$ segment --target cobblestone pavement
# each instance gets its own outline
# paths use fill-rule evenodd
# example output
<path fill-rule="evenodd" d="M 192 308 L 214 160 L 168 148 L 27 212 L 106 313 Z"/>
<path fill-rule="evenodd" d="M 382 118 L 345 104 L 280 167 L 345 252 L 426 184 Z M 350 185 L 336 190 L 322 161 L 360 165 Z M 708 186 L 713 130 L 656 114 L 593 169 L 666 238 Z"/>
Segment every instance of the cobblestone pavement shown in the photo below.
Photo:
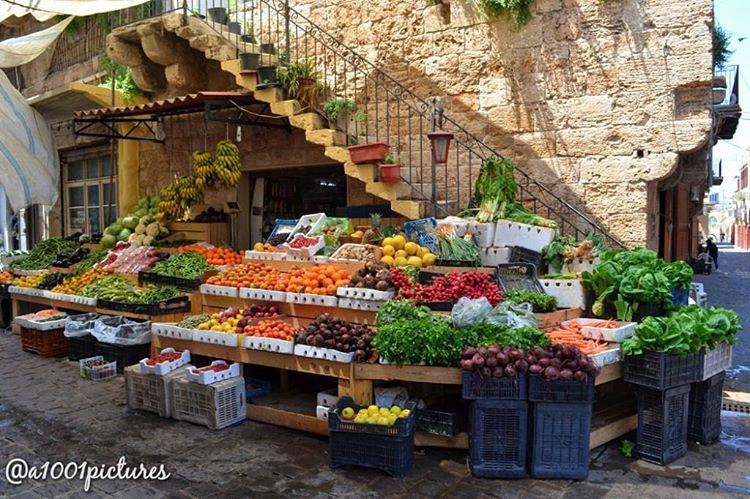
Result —
<path fill-rule="evenodd" d="M 709 306 L 720 306 L 732 309 L 739 314 L 744 330 L 740 333 L 738 344 L 734 346 L 733 357 L 733 368 L 728 370 L 724 388 L 739 391 L 750 392 L 750 252 L 742 250 L 729 246 L 720 246 L 719 263 L 719 270 L 714 272 L 710 275 L 695 275 L 694 281 L 703 283 L 708 296 Z"/>
<path fill-rule="evenodd" d="M 496 481 L 471 478 L 466 468 L 466 452 L 419 448 L 413 470 L 404 479 L 393 479 L 372 470 L 330 471 L 327 440 L 299 432 L 251 422 L 216 432 L 203 427 L 127 410 L 122 376 L 98 383 L 79 378 L 77 364 L 64 360 L 43 359 L 21 351 L 19 338 L 6 332 L 0 334 L 0 497 L 119 497 L 132 498 L 161 497 L 187 498 L 236 497 L 314 497 L 349 496 L 358 498 L 391 496 L 410 497 L 530 497 L 558 498 L 681 497 L 746 496 L 750 489 L 750 450 L 748 417 L 725 412 L 723 441 L 704 448 L 691 444 L 689 454 L 666 468 L 622 457 L 614 445 L 594 450 L 588 482 L 524 480 Z M 115 464 L 121 455 L 131 464 L 164 465 L 172 478 L 163 482 L 94 481 L 91 494 L 83 494 L 81 481 L 29 481 L 15 487 L 5 480 L 5 467 L 11 458 L 24 458 L 31 466 L 51 461 Z"/>

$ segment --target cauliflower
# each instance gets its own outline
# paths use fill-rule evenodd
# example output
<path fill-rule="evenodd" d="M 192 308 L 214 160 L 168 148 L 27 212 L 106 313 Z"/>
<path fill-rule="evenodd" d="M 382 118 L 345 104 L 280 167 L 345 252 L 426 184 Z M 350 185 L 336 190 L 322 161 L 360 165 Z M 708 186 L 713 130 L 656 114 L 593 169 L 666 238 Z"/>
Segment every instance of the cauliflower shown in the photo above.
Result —
<path fill-rule="evenodd" d="M 169 234 L 169 230 L 164 226 L 160 224 L 160 228 L 161 236 L 166 236 Z"/>
<path fill-rule="evenodd" d="M 146 234 L 147 236 L 151 236 L 152 238 L 158 236 L 160 233 L 160 228 L 158 222 L 153 222 L 146 226 Z"/>
<path fill-rule="evenodd" d="M 136 226 L 134 234 L 135 233 L 137 235 L 144 235 L 146 231 L 146 224 L 145 224 L 142 222 L 141 222 Z"/>
<path fill-rule="evenodd" d="M 144 238 L 146 237 L 145 234 L 134 234 L 131 236 L 133 243 L 134 241 L 136 245 L 141 246 L 143 245 Z"/>
<path fill-rule="evenodd" d="M 143 238 L 143 246 L 151 246 L 152 242 L 153 244 L 154 237 L 152 236 L 148 236 L 148 235 Z"/>
<path fill-rule="evenodd" d="M 154 217 L 150 215 L 145 215 L 139 219 L 139 224 L 148 225 L 151 223 L 155 221 Z"/>

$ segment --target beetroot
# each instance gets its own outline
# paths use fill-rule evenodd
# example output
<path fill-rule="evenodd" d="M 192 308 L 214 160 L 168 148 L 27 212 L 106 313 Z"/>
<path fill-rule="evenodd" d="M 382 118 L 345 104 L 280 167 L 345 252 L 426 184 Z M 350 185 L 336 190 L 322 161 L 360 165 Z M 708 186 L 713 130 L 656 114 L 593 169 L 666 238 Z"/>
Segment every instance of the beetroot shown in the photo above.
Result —
<path fill-rule="evenodd" d="M 555 358 L 550 359 L 550 366 L 555 367 L 559 369 L 561 366 L 561 361 L 559 358 L 555 357 Z"/>
<path fill-rule="evenodd" d="M 533 350 L 533 354 L 538 358 L 543 357 L 546 355 L 546 351 L 543 348 L 539 347 L 535 347 Z"/>
<path fill-rule="evenodd" d="M 577 381 L 583 383 L 584 383 L 588 381 L 588 375 L 584 372 L 579 370 L 574 373 L 573 378 Z"/>
<path fill-rule="evenodd" d="M 477 353 L 478 353 L 484 357 L 485 356 L 486 356 L 488 351 L 486 347 L 482 346 L 477 349 Z"/>
<path fill-rule="evenodd" d="M 509 358 L 514 362 L 523 358 L 523 354 L 521 351 L 517 350 L 513 350 L 512 349 L 509 355 Z"/>
<path fill-rule="evenodd" d="M 545 357 L 543 358 L 539 358 L 538 361 L 538 365 L 544 369 L 545 368 L 549 367 L 551 363 L 550 359 L 549 359 Z"/>
<path fill-rule="evenodd" d="M 559 375 L 559 371 L 556 367 L 550 366 L 551 367 L 547 367 L 544 371 L 544 377 L 548 380 L 552 381 L 558 379 Z"/>
<path fill-rule="evenodd" d="M 465 370 L 471 371 L 474 367 L 473 361 L 470 359 L 465 359 L 461 360 L 461 368 Z"/>
<path fill-rule="evenodd" d="M 544 369 L 539 365 L 535 364 L 530 366 L 528 372 L 531 374 L 539 375 L 543 373 Z"/>
<path fill-rule="evenodd" d="M 497 355 L 497 359 L 499 363 L 499 364 L 504 366 L 508 364 L 509 360 L 508 356 L 506 354 L 502 353 L 498 353 Z"/>
<path fill-rule="evenodd" d="M 559 377 L 560 379 L 565 381 L 569 381 L 573 379 L 573 373 L 574 372 L 569 369 L 561 369 L 559 373 Z"/>
<path fill-rule="evenodd" d="M 500 350 L 499 346 L 495 345 L 492 345 L 487 348 L 488 354 L 495 356 L 500 352 Z"/>
<path fill-rule="evenodd" d="M 477 367 L 480 368 L 484 366 L 485 360 L 483 356 L 482 356 L 478 353 L 477 353 L 473 356 L 472 360 L 473 364 Z"/>
<path fill-rule="evenodd" d="M 505 367 L 504 372 L 507 377 L 515 377 L 517 376 L 517 372 L 515 368 L 513 366 L 509 365 Z"/>
<path fill-rule="evenodd" d="M 486 378 L 491 377 L 493 371 L 490 368 L 486 367 L 482 367 L 480 371 L 481 376 Z"/>
<path fill-rule="evenodd" d="M 515 365 L 514 365 L 516 369 L 520 372 L 524 373 L 528 371 L 529 364 L 525 360 L 521 359 L 523 360 L 516 361 Z"/>
<path fill-rule="evenodd" d="M 497 377 L 499 378 L 504 376 L 504 372 L 503 368 L 498 366 L 494 369 L 493 370 L 492 375 L 493 377 Z"/>
<path fill-rule="evenodd" d="M 472 347 L 466 347 L 463 354 L 463 358 L 467 359 L 471 359 L 474 355 L 476 353 L 476 349 Z"/>
<path fill-rule="evenodd" d="M 535 364 L 536 362 L 536 358 L 530 353 L 529 353 L 525 356 L 524 360 L 530 365 Z"/>
<path fill-rule="evenodd" d="M 496 357 L 492 356 L 488 356 L 486 360 L 485 361 L 485 365 L 490 368 L 495 368 L 498 364 Z"/>

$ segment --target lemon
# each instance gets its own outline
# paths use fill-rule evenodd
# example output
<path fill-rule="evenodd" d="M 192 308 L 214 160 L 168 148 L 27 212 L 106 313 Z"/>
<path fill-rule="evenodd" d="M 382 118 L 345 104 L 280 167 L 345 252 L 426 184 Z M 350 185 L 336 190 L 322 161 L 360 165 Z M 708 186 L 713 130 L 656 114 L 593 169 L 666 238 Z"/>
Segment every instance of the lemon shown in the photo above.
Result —
<path fill-rule="evenodd" d="M 404 247 L 404 249 L 408 255 L 416 255 L 419 249 L 419 245 L 413 242 L 407 242 Z"/>
<path fill-rule="evenodd" d="M 362 416 L 358 414 L 353 420 L 354 423 L 366 423 L 367 419 L 367 417 L 366 416 Z"/>
<path fill-rule="evenodd" d="M 423 263 L 422 259 L 416 256 L 410 256 L 407 260 L 407 265 L 413 266 L 418 268 L 422 267 Z"/>
<path fill-rule="evenodd" d="M 425 255 L 429 253 L 429 249 L 425 247 L 419 247 L 417 251 L 416 256 L 420 257 L 421 259 Z"/>
<path fill-rule="evenodd" d="M 379 408 L 375 405 L 370 405 L 367 409 L 369 415 L 372 416 L 377 416 L 379 412 Z"/>
<path fill-rule="evenodd" d="M 366 418 L 365 422 L 368 424 L 377 424 L 378 418 L 375 416 L 370 416 Z"/>
<path fill-rule="evenodd" d="M 394 239 L 391 237 L 387 237 L 382 240 L 382 245 L 383 247 L 388 246 L 394 246 Z"/>
<path fill-rule="evenodd" d="M 430 253 L 426 253 L 422 258 L 422 263 L 426 266 L 430 266 L 435 264 L 437 258 L 435 254 Z"/>
<path fill-rule="evenodd" d="M 345 407 L 342 411 L 341 415 L 342 415 L 343 419 L 347 420 L 351 420 L 354 419 L 355 415 L 353 408 L 349 407 Z"/>
<path fill-rule="evenodd" d="M 390 414 L 392 415 L 388 416 L 388 425 L 391 426 L 397 421 L 398 417 L 398 416 L 394 414 Z"/>
<path fill-rule="evenodd" d="M 404 256 L 400 256 L 394 259 L 394 265 L 399 266 L 406 266 L 407 264 L 407 260 Z"/>
<path fill-rule="evenodd" d="M 387 246 L 383 246 L 382 250 L 383 254 L 389 256 L 393 256 L 396 250 L 395 249 L 392 245 L 385 245 Z"/>
<path fill-rule="evenodd" d="M 198 327 L 199 330 L 207 330 L 209 326 L 210 325 L 206 322 L 199 324 Z"/>
<path fill-rule="evenodd" d="M 407 418 L 410 414 L 410 410 L 408 409 L 403 409 L 400 413 L 398 417 L 401 418 Z"/>
<path fill-rule="evenodd" d="M 408 255 L 405 250 L 401 249 L 400 249 L 395 252 L 395 257 L 402 257 L 406 258 Z"/>
<path fill-rule="evenodd" d="M 376 423 L 377 425 L 386 426 L 389 424 L 388 419 L 388 417 L 384 417 L 382 416 L 377 418 L 377 422 Z"/>
<path fill-rule="evenodd" d="M 395 264 L 394 259 L 392 256 L 385 255 L 387 256 L 383 256 L 380 261 L 385 264 L 391 266 L 392 266 Z"/>
<path fill-rule="evenodd" d="M 392 406 L 390 410 L 391 414 L 395 414 L 396 415 L 400 414 L 401 410 L 401 409 L 399 406 L 395 405 L 393 406 Z"/>
<path fill-rule="evenodd" d="M 257 251 L 262 251 L 264 250 L 264 246 L 263 244 L 259 242 L 254 245 L 254 250 Z"/>
<path fill-rule="evenodd" d="M 397 235 L 392 238 L 393 241 L 392 244 L 397 250 L 403 249 L 406 244 L 406 240 L 405 237 L 401 235 Z"/>
<path fill-rule="evenodd" d="M 383 417 L 386 417 L 390 415 L 390 412 L 388 408 L 384 407 L 383 407 L 379 409 L 379 415 Z"/>

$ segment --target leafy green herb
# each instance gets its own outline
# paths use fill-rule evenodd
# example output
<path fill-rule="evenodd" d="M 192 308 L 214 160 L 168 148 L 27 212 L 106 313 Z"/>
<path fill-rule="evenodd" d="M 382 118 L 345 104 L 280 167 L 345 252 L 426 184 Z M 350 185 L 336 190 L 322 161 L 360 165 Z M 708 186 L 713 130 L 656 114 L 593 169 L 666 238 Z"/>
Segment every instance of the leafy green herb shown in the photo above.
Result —
<path fill-rule="evenodd" d="M 546 294 L 528 290 L 512 290 L 506 292 L 503 297 L 504 301 L 509 301 L 520 304 L 521 303 L 528 303 L 532 306 L 534 313 L 542 313 L 554 311 L 557 307 L 557 301 L 555 297 Z"/>
<path fill-rule="evenodd" d="M 414 320 L 400 319 L 379 327 L 372 341 L 380 356 L 390 362 L 400 364 L 418 364 L 423 362 L 431 366 L 457 366 L 460 359 L 463 347 L 462 339 L 448 321 L 437 316 L 431 318 Z"/>
<path fill-rule="evenodd" d="M 420 320 L 429 319 L 433 316 L 430 309 L 424 306 L 416 306 L 405 300 L 392 300 L 385 303 L 379 310 L 376 316 L 376 326 L 379 328 L 385 325 L 393 323 L 399 320 L 412 320 L 416 321 Z"/>
<path fill-rule="evenodd" d="M 549 342 L 549 338 L 545 332 L 539 329 L 531 327 L 525 327 L 515 328 L 507 325 L 501 324 L 478 323 L 466 328 L 458 329 L 463 337 L 464 346 L 482 346 L 496 344 L 503 346 L 528 349 L 538 346 L 546 346 Z"/>
<path fill-rule="evenodd" d="M 563 256 L 568 249 L 576 246 L 576 239 L 572 236 L 565 236 L 557 235 L 554 240 L 542 249 L 542 255 L 545 261 L 549 266 L 551 268 L 562 270 L 563 266 Z"/>

